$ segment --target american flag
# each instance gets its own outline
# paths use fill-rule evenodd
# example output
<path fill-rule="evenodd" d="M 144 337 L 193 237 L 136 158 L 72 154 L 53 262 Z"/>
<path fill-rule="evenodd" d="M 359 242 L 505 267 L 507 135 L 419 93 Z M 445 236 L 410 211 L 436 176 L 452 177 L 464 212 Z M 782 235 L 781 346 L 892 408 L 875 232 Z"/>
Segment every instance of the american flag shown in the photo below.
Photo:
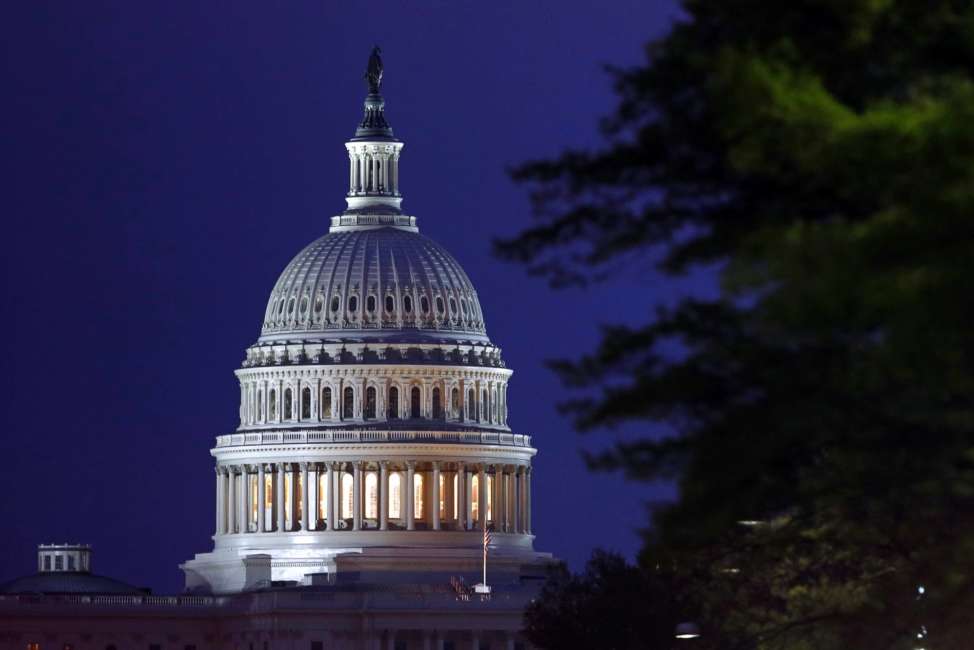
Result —
<path fill-rule="evenodd" d="M 486 554 L 488 547 L 492 541 L 492 532 L 489 527 L 485 526 L 483 532 L 483 549 Z"/>

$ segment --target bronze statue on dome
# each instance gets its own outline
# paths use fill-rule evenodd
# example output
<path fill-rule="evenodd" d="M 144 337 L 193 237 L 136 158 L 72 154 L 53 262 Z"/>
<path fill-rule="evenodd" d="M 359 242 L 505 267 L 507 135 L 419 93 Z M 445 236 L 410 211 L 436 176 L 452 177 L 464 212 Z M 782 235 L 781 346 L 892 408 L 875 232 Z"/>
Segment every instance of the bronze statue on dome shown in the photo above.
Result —
<path fill-rule="evenodd" d="M 381 51 L 378 45 L 374 46 L 370 56 L 366 72 L 364 76 L 368 82 L 370 94 L 379 94 L 383 73 L 383 65 L 381 57 Z"/>

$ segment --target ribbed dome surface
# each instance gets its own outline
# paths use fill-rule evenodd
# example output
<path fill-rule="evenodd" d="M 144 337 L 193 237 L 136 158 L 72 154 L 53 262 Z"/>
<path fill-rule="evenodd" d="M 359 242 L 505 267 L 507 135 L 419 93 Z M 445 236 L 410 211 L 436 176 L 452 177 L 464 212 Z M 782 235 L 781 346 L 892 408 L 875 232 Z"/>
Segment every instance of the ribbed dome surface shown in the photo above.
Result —
<path fill-rule="evenodd" d="M 306 338 L 317 335 L 323 338 L 363 337 L 393 340 L 420 338 L 486 341 L 485 324 L 476 292 L 463 269 L 444 248 L 419 233 L 390 227 L 328 233 L 310 244 L 291 261 L 280 276 L 271 294 L 265 313 L 261 341 Z"/>

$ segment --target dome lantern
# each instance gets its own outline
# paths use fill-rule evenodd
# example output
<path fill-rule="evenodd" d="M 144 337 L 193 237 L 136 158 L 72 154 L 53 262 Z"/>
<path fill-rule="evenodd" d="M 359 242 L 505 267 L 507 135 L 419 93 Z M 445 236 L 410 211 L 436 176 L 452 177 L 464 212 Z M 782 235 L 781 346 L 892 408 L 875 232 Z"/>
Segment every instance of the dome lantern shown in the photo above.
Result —
<path fill-rule="evenodd" d="M 374 47 L 365 76 L 370 89 L 364 101 L 364 116 L 353 137 L 345 144 L 349 158 L 349 188 L 346 198 L 347 207 L 344 214 L 332 219 L 333 229 L 370 228 L 390 226 L 411 229 L 415 229 L 415 218 L 401 216 L 400 206 L 402 200 L 399 188 L 399 158 L 404 144 L 395 137 L 384 113 L 385 102 L 380 92 L 383 68 L 379 47 Z"/>

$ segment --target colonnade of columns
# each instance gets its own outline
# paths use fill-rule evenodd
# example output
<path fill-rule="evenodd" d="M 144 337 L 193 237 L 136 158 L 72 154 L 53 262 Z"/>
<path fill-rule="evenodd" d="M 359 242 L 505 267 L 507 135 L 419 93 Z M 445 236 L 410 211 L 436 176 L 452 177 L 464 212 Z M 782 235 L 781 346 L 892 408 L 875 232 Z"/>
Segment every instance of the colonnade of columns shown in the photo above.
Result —
<path fill-rule="evenodd" d="M 446 381 L 425 380 L 408 382 L 368 379 L 355 380 L 342 378 L 336 380 L 299 378 L 292 381 L 281 379 L 260 379 L 241 382 L 241 421 L 244 425 L 310 422 L 359 421 L 370 420 L 385 421 L 417 417 L 457 422 L 504 424 L 507 420 L 507 383 L 503 381 L 473 379 Z M 413 389 L 418 389 L 418 415 L 414 414 Z"/>
<path fill-rule="evenodd" d="M 361 150 L 349 149 L 350 166 L 349 171 L 349 196 L 368 194 L 382 194 L 395 196 L 399 195 L 399 176 L 398 165 L 400 156 L 399 151 Z"/>
<path fill-rule="evenodd" d="M 531 466 L 523 465 L 428 461 L 330 461 L 326 462 L 286 462 L 243 464 L 221 464 L 216 467 L 216 531 L 217 535 L 274 532 L 364 530 L 473 530 L 488 526 L 497 532 L 531 534 Z"/>

